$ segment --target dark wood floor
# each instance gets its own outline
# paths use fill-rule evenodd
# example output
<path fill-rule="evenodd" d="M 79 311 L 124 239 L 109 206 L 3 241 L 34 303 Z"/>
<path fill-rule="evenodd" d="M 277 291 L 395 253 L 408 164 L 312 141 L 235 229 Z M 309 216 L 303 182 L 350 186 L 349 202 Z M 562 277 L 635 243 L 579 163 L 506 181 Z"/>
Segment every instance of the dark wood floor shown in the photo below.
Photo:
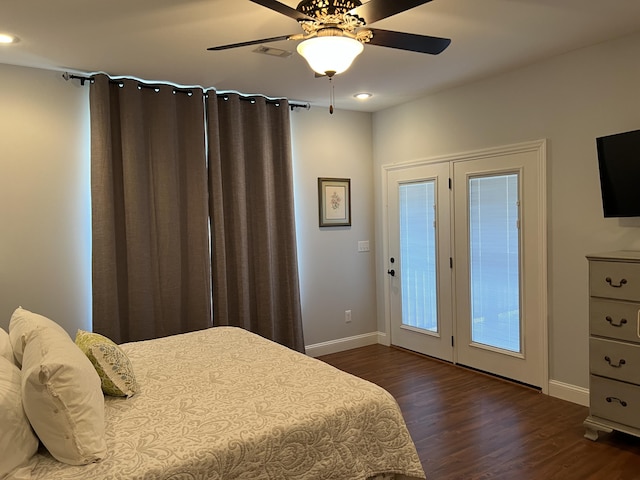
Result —
<path fill-rule="evenodd" d="M 484 479 L 547 480 L 623 480 L 640 479 L 640 439 L 620 433 L 602 434 L 596 443 L 584 438 L 582 423 L 588 413 L 588 408 L 542 394 L 532 389 L 401 350 L 380 345 L 375 345 L 324 356 L 320 359 L 341 369 L 382 386 L 397 399 L 415 443 L 428 480 L 477 480 Z"/>

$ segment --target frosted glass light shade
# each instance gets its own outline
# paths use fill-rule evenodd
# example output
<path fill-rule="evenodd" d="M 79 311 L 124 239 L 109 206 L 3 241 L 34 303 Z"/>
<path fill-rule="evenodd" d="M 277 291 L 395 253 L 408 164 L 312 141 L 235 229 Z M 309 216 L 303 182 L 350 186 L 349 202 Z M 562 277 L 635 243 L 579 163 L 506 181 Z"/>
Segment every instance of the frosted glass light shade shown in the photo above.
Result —
<path fill-rule="evenodd" d="M 325 36 L 308 39 L 300 43 L 297 48 L 298 53 L 306 59 L 310 67 L 316 72 L 323 75 L 329 72 L 341 73 L 345 71 L 349 68 L 353 61 L 363 50 L 364 46 L 360 41 L 348 37 L 334 36 Z"/>

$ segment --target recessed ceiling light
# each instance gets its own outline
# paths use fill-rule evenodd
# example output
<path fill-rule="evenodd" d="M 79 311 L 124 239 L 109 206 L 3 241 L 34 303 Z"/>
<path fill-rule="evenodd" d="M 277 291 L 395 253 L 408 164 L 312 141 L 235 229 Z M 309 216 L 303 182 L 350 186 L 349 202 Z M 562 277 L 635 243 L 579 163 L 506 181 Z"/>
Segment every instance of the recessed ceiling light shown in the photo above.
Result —
<path fill-rule="evenodd" d="M 9 44 L 16 43 L 18 42 L 18 38 L 16 36 L 9 34 L 4 33 L 0 33 L 0 44 Z"/>
<path fill-rule="evenodd" d="M 362 93 L 358 93 L 354 95 L 355 98 L 359 100 L 366 100 L 372 97 L 373 96 L 371 93 L 363 92 Z"/>

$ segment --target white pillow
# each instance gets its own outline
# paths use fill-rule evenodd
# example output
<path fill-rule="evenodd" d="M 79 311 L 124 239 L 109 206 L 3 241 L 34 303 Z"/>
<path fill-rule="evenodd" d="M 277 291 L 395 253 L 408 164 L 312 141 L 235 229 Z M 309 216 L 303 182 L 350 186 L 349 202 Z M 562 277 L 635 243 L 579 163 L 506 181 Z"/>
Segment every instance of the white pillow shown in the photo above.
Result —
<path fill-rule="evenodd" d="M 0 356 L 5 358 L 13 363 L 15 362 L 14 358 L 13 351 L 8 333 L 4 329 L 0 328 Z"/>
<path fill-rule="evenodd" d="M 21 384 L 21 372 L 14 363 L 13 358 L 10 360 L 0 355 L 0 470 L 0 478 L 2 478 L 15 468 L 25 463 L 34 455 L 37 450 L 39 442 L 33 431 L 25 414 L 22 403 Z"/>
<path fill-rule="evenodd" d="M 41 328 L 50 328 L 56 330 L 64 335 L 69 336 L 67 332 L 59 325 L 53 321 L 43 316 L 18 307 L 12 315 L 9 326 L 9 334 L 14 356 L 19 365 L 22 364 L 22 359 L 24 348 L 29 339 L 30 334 L 36 329 Z"/>
<path fill-rule="evenodd" d="M 24 409 L 35 431 L 42 442 L 56 459 L 62 462 L 75 465 L 88 464 L 104 458 L 107 452 L 105 440 L 104 419 L 104 401 L 100 379 L 90 361 L 67 335 L 50 328 L 40 328 L 31 332 L 24 350 L 22 361 L 22 394 Z"/>

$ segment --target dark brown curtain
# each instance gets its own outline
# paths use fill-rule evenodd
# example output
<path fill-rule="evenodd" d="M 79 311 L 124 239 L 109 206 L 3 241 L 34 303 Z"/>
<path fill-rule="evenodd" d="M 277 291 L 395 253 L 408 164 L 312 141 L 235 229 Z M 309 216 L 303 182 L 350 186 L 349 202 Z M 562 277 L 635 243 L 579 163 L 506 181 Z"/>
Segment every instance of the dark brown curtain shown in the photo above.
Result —
<path fill-rule="evenodd" d="M 93 329 L 119 343 L 153 338 L 205 328 L 211 326 L 210 260 L 208 224 L 208 199 L 203 92 L 197 88 L 188 93 L 166 85 L 151 88 L 133 80 L 113 81 L 103 75 L 97 75 L 90 91 L 92 158 L 91 176 L 92 192 L 93 275 Z"/>
<path fill-rule="evenodd" d="M 211 95 L 207 99 L 211 228 L 212 242 L 212 269 L 214 324 L 239 326 L 294 349 L 304 352 L 296 250 L 289 108 L 286 101 L 272 102 L 260 97 L 250 99 L 233 94 Z"/>

